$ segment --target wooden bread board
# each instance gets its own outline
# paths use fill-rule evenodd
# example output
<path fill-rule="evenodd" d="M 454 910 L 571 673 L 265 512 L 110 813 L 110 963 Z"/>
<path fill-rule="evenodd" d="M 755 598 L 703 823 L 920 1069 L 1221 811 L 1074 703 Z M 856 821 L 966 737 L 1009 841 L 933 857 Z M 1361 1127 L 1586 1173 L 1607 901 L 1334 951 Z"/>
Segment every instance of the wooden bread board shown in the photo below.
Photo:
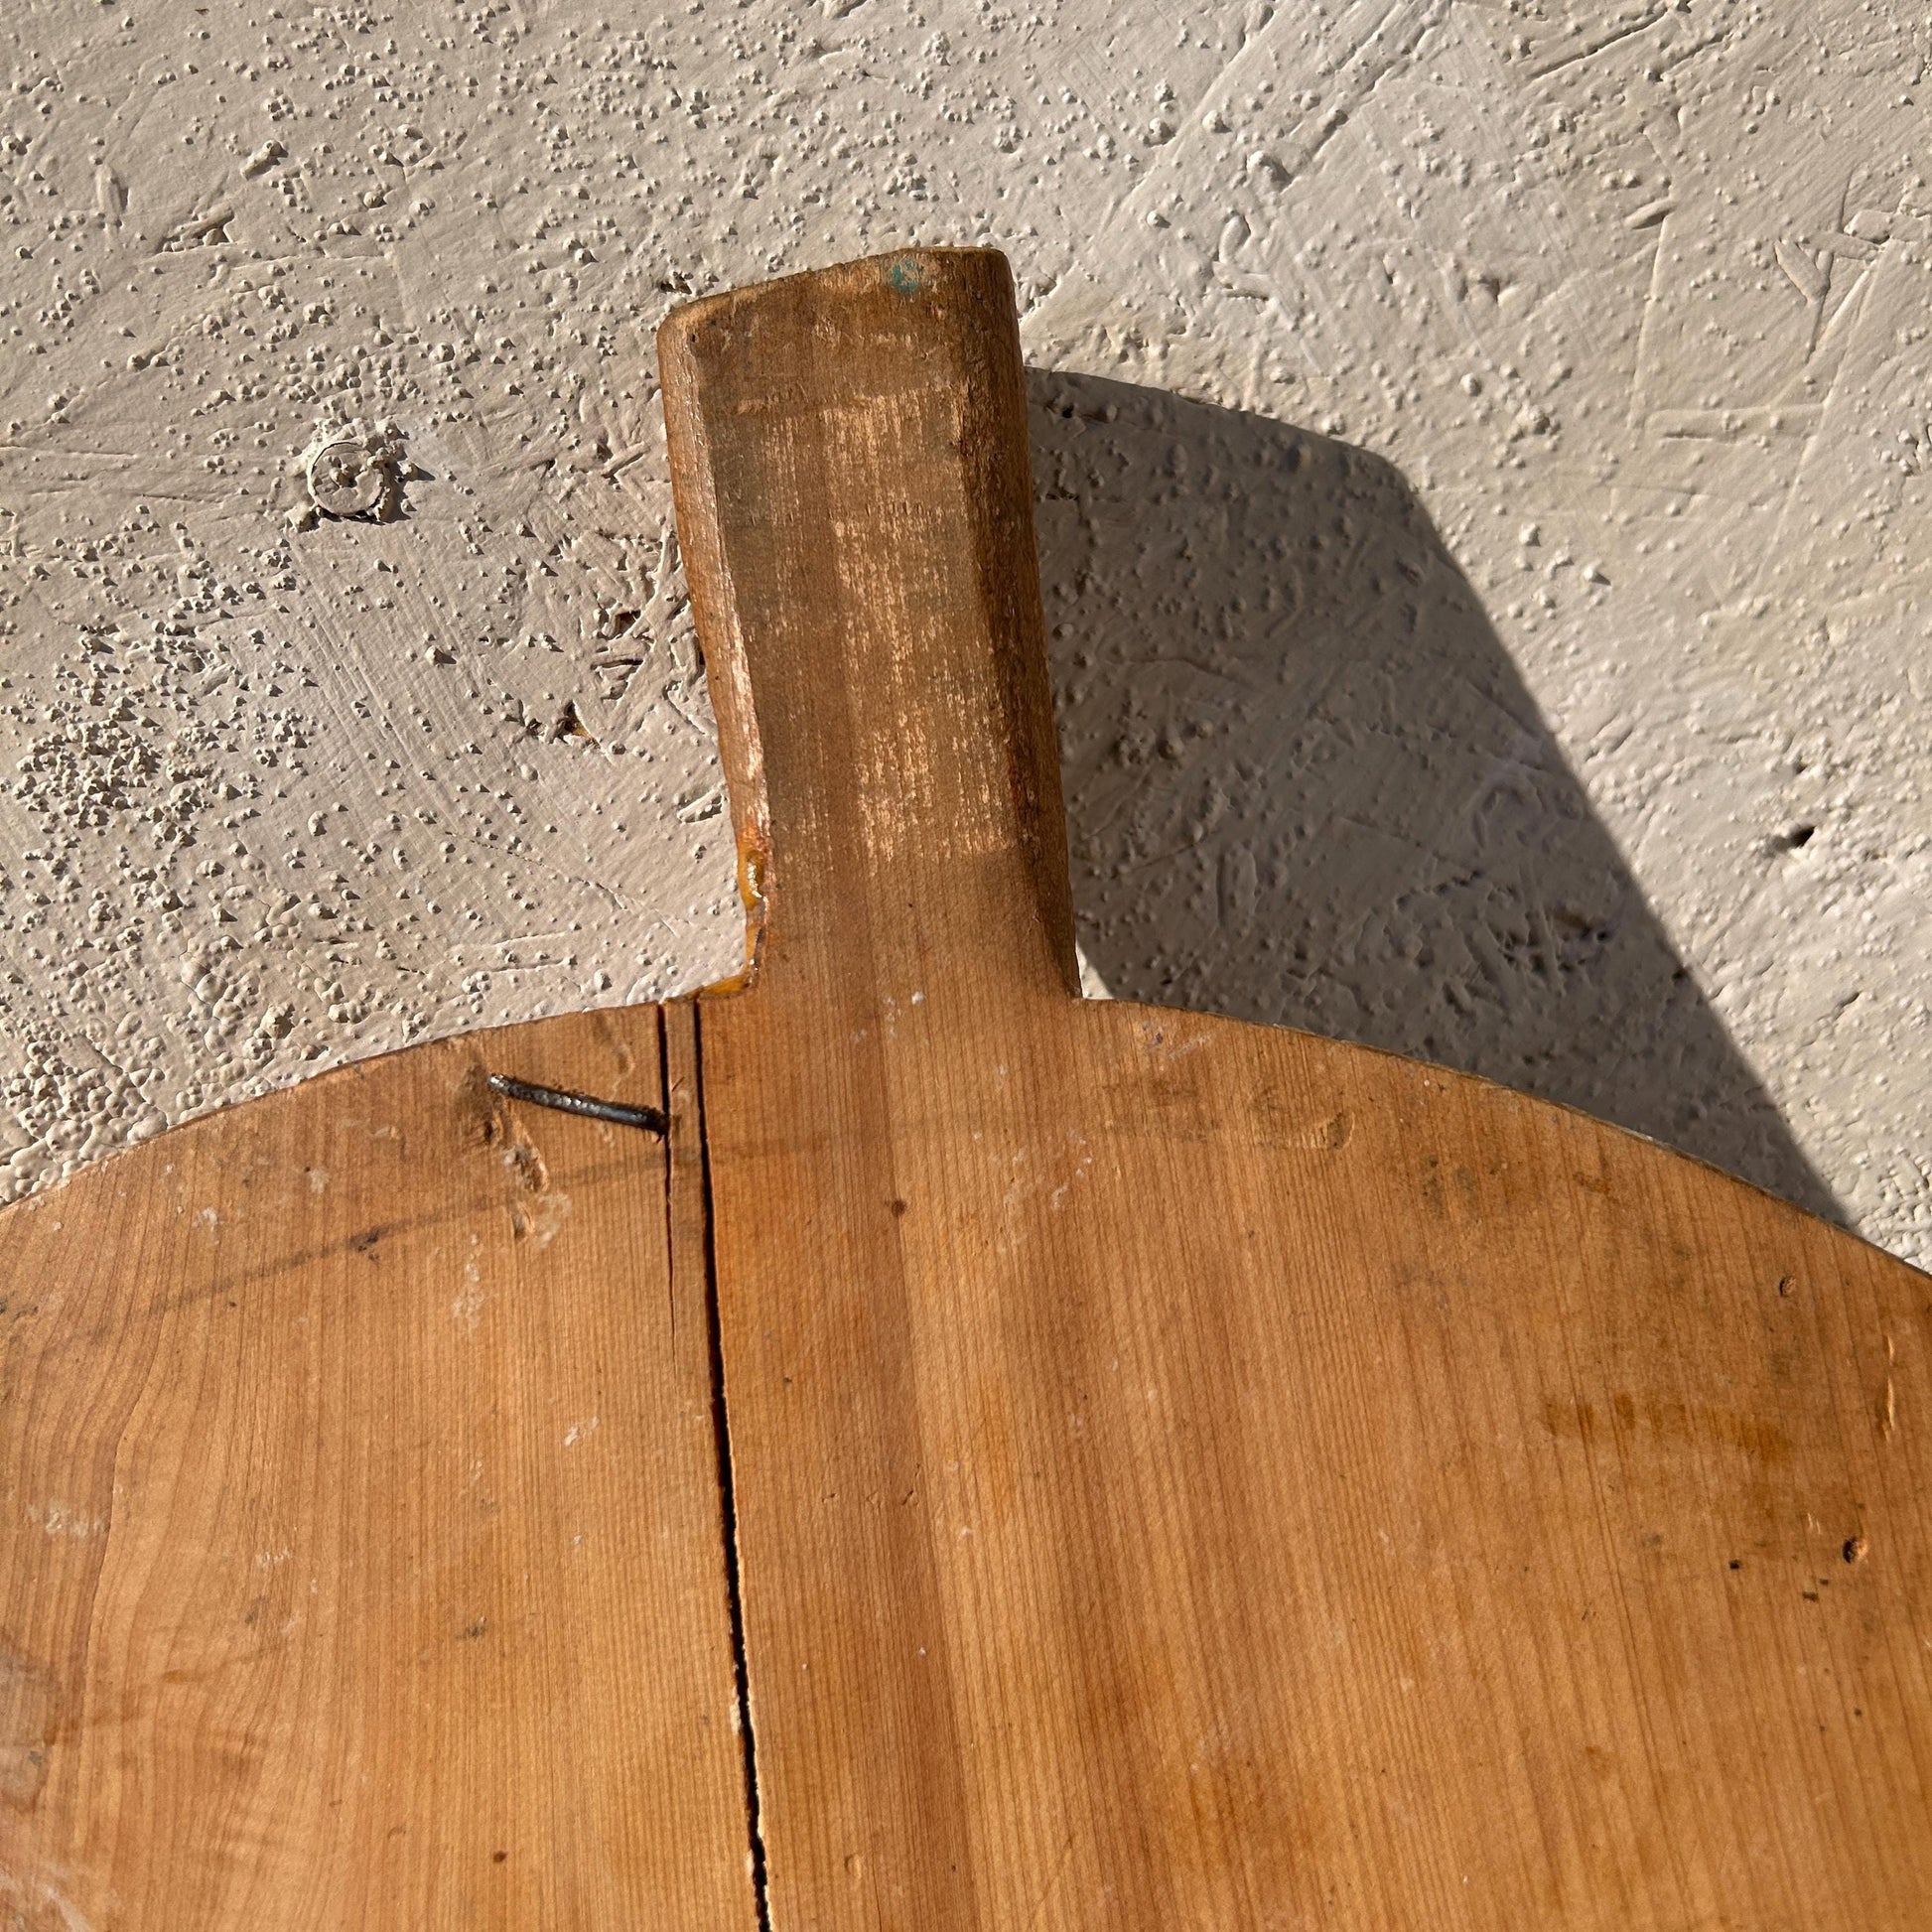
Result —
<path fill-rule="evenodd" d="M 695 1002 L 576 1017 L 413 1049 L 173 1131 L 0 1216 L 0 1925 L 21 1928 L 974 1928 L 1922 1927 L 1932 1922 L 1932 1281 L 1685 1156 L 1472 1078 L 1310 1035 L 1077 996 L 1011 281 L 997 253 L 928 250 L 854 264 L 687 307 L 659 337 L 680 527 L 730 780 L 755 952 L 743 984 Z M 491 1072 L 668 1111 L 667 1137 L 502 1098 Z"/>

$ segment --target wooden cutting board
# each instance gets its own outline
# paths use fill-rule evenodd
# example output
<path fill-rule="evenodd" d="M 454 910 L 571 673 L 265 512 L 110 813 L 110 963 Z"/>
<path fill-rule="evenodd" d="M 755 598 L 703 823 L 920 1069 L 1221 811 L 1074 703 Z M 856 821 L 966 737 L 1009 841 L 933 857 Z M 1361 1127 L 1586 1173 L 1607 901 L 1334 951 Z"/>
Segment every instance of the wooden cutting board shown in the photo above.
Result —
<path fill-rule="evenodd" d="M 679 311 L 659 337 L 681 531 L 728 765 L 756 957 L 743 985 L 695 1003 L 566 1019 L 412 1050 L 181 1129 L 0 1215 L 0 1927 L 667 1927 L 900 1928 L 1924 1927 L 1932 1906 L 1932 1281 L 1700 1164 L 1580 1116 L 1441 1069 L 1296 1034 L 1077 996 L 1011 282 L 997 253 L 919 250 L 773 284 Z M 669 1112 L 668 1139 L 500 1096 L 490 1072 Z"/>

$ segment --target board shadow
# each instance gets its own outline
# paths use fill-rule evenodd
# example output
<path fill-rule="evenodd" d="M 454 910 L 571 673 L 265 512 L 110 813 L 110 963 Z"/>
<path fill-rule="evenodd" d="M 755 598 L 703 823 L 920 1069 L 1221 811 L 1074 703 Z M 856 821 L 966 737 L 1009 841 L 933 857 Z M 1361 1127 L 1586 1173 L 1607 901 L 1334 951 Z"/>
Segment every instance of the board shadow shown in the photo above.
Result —
<path fill-rule="evenodd" d="M 1202 1009 L 1369 1044 L 1464 1070 L 1577 1108 L 1686 1151 L 1837 1222 L 1845 1214 L 1698 988 L 1592 807 L 1462 574 L 1398 470 L 1377 456 L 1281 423 L 1104 379 L 1028 370 L 1036 519 L 1062 756 L 1078 937 L 1087 962 L 1114 996 Z"/>

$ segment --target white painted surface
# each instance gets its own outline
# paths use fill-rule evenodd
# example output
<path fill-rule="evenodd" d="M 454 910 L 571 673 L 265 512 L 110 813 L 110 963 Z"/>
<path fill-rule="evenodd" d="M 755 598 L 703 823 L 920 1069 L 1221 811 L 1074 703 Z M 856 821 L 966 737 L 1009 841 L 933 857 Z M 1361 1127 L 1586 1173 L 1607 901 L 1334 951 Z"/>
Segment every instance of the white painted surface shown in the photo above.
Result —
<path fill-rule="evenodd" d="M 1932 193 L 1924 179 L 1928 31 L 1922 7 L 1366 1 L 1322 7 L 696 2 L 669 12 L 513 4 L 22 3 L 0 25 L 0 1163 L 17 1192 L 130 1137 L 345 1057 L 471 1026 L 683 989 L 730 968 L 739 938 L 715 755 L 671 538 L 649 335 L 677 289 L 701 291 L 910 241 L 997 241 L 1023 288 L 1082 941 L 1108 984 L 1426 1052 L 1604 1112 L 1826 1206 L 1903 1254 L 1932 1255 L 1931 663 Z M 305 464 L 342 435 L 376 436 L 392 521 L 305 521 Z"/>

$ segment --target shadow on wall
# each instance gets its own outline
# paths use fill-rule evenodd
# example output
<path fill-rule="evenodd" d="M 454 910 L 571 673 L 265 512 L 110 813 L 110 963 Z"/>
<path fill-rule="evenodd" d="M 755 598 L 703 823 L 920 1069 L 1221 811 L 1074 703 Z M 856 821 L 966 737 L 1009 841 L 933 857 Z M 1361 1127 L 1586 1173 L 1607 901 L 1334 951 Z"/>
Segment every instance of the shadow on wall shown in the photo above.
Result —
<path fill-rule="evenodd" d="M 1029 371 L 1039 550 L 1063 756 L 1075 903 L 1082 951 L 1112 994 L 1286 1025 L 1442 1063 L 1591 1113 L 1679 1148 L 1834 1220 L 1843 1214 L 1689 975 L 1587 798 L 1461 574 L 1398 471 L 1370 454 L 1274 422 L 1105 380 Z"/>

